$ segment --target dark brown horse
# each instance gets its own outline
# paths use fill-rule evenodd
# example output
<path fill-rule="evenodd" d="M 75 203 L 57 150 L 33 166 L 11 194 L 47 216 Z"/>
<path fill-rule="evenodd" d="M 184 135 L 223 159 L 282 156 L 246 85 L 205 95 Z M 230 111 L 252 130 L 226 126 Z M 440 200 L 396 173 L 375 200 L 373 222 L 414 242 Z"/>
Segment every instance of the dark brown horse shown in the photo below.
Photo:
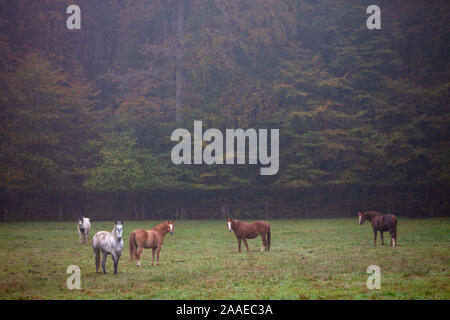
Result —
<path fill-rule="evenodd" d="M 366 219 L 367 220 L 371 221 L 373 229 L 374 235 L 374 245 L 376 245 L 377 236 L 377 232 L 380 231 L 381 237 L 382 245 L 384 245 L 383 232 L 389 231 L 391 238 L 391 246 L 395 247 L 397 243 L 397 217 L 392 214 L 382 214 L 378 212 L 372 211 L 368 211 L 364 212 L 359 209 L 358 214 L 359 224 L 362 225 Z"/>
<path fill-rule="evenodd" d="M 152 248 L 152 267 L 153 265 L 156 251 L 157 264 L 159 267 L 159 257 L 160 251 L 162 247 L 164 237 L 168 232 L 173 236 L 174 225 L 174 221 L 168 221 L 160 224 L 156 226 L 150 230 L 138 229 L 135 230 L 131 233 L 129 242 L 130 254 L 131 261 L 136 260 L 136 265 L 140 267 L 140 257 L 144 248 Z"/>
<path fill-rule="evenodd" d="M 248 252 L 249 250 L 248 245 L 246 239 L 252 239 L 260 235 L 262 240 L 263 245 L 261 251 L 270 250 L 270 242 L 271 238 L 270 223 L 263 221 L 256 221 L 252 223 L 246 223 L 242 221 L 231 219 L 233 218 L 227 218 L 228 228 L 230 232 L 233 230 L 238 241 L 238 249 L 241 253 L 241 240 L 243 240 Z M 267 239 L 265 238 L 267 234 Z"/>

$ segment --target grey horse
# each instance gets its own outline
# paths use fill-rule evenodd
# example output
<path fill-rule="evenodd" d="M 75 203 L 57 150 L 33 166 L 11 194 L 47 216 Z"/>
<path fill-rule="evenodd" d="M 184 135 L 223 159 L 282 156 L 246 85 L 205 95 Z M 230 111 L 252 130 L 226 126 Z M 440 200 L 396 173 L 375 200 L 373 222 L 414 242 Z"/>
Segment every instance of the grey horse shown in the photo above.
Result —
<path fill-rule="evenodd" d="M 88 244 L 89 240 L 88 241 L 88 236 L 91 229 L 91 226 L 90 219 L 82 216 L 80 215 L 79 219 L 78 217 L 77 228 L 79 236 L 79 240 L 80 244 Z"/>
<path fill-rule="evenodd" d="M 112 258 L 114 265 L 114 274 L 117 274 L 117 268 L 118 264 L 121 254 L 124 245 L 122 237 L 123 225 L 123 221 L 115 221 L 114 227 L 111 233 L 106 231 L 100 231 L 95 234 L 92 240 L 92 246 L 94 253 L 95 262 L 96 268 L 96 272 L 99 273 L 100 261 L 100 251 L 103 255 L 102 260 L 102 265 L 103 273 L 107 274 L 105 266 L 107 255 L 110 254 Z"/>

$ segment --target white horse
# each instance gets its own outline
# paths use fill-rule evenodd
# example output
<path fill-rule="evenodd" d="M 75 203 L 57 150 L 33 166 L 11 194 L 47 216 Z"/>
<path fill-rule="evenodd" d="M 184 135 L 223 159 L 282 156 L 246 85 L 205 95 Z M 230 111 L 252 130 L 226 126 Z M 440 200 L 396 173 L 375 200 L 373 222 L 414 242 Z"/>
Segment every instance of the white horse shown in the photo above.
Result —
<path fill-rule="evenodd" d="M 106 270 L 105 266 L 107 255 L 111 254 L 114 265 L 114 274 L 117 274 L 117 268 L 118 264 L 121 254 L 124 245 L 122 237 L 123 225 L 123 221 L 115 221 L 114 228 L 111 233 L 104 231 L 100 231 L 95 234 L 92 241 L 92 247 L 94 252 L 94 256 L 96 268 L 96 272 L 99 273 L 100 261 L 100 251 L 103 255 L 102 260 L 102 265 L 103 273 L 106 274 Z"/>
<path fill-rule="evenodd" d="M 78 217 L 77 228 L 79 236 L 79 240 L 80 244 L 88 244 L 88 235 L 90 231 L 91 227 L 90 219 L 88 218 L 86 218 L 80 215 L 79 219 Z"/>

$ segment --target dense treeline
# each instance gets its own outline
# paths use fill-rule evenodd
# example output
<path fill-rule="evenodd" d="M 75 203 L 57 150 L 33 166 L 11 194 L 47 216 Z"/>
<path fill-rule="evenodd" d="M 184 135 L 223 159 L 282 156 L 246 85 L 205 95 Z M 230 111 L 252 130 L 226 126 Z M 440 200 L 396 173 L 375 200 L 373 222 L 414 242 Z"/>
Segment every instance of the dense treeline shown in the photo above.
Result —
<path fill-rule="evenodd" d="M 419 216 L 449 215 L 450 207 L 450 65 L 448 57 L 450 38 L 450 5 L 448 1 L 378 1 L 382 14 L 381 30 L 368 30 L 366 25 L 368 1 L 296 0 L 227 1 L 179 0 L 154 1 L 78 0 L 82 15 L 82 30 L 67 30 L 66 25 L 68 0 L 1 0 L 0 5 L 0 137 L 0 181 L 2 220 L 72 219 L 80 213 L 99 219 L 107 219 L 119 215 L 126 219 L 145 219 L 166 217 L 215 218 L 221 217 L 220 205 L 227 203 L 235 217 L 250 218 L 352 216 L 357 208 L 394 212 L 400 215 Z M 204 128 L 280 128 L 280 170 L 276 176 L 260 176 L 259 166 L 249 165 L 174 165 L 171 161 L 171 132 L 178 127 L 192 130 L 193 120 L 202 120 Z"/>

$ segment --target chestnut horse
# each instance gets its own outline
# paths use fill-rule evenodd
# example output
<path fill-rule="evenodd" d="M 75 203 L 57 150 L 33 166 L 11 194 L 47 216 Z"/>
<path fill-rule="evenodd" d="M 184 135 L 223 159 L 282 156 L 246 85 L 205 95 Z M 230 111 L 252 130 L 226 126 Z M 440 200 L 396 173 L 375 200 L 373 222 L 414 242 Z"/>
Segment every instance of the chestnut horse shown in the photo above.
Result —
<path fill-rule="evenodd" d="M 248 245 L 246 239 L 252 239 L 261 234 L 262 244 L 261 252 L 266 250 L 269 251 L 270 247 L 271 236 L 270 225 L 268 222 L 262 221 L 256 221 L 252 223 L 246 223 L 242 221 L 231 219 L 233 218 L 227 218 L 227 221 L 229 232 L 233 230 L 238 241 L 238 249 L 241 253 L 241 240 L 243 240 L 248 252 L 249 250 Z M 267 239 L 265 238 L 267 234 Z"/>
<path fill-rule="evenodd" d="M 135 230 L 131 233 L 129 242 L 130 254 L 131 261 L 136 260 L 136 265 L 140 267 L 140 257 L 144 248 L 152 248 L 152 267 L 153 265 L 156 251 L 157 263 L 159 267 L 159 257 L 160 251 L 162 247 L 164 237 L 168 232 L 173 236 L 174 225 L 174 221 L 168 221 L 160 224 L 156 226 L 150 230 L 138 229 Z"/>
<path fill-rule="evenodd" d="M 359 224 L 362 225 L 365 220 L 370 220 L 373 228 L 374 236 L 374 247 L 376 244 L 377 236 L 377 232 L 380 231 L 381 237 L 382 245 L 384 245 L 383 232 L 389 231 L 391 238 L 391 246 L 395 247 L 397 243 L 397 217 L 392 214 L 382 214 L 378 212 L 372 211 L 362 212 L 364 211 L 359 210 L 358 213 Z"/>

